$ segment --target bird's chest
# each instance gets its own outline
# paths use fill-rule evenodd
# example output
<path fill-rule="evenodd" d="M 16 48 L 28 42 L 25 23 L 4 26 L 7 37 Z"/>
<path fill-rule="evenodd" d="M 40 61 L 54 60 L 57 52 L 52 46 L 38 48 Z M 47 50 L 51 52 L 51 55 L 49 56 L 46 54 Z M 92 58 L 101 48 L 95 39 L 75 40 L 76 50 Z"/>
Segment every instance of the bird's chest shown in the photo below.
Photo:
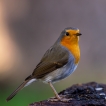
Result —
<path fill-rule="evenodd" d="M 76 45 L 68 47 L 69 51 L 70 51 L 74 58 L 74 63 L 77 64 L 78 64 L 78 63 L 80 59 L 80 51 L 79 46 Z"/>
<path fill-rule="evenodd" d="M 80 59 L 80 53 L 79 44 L 77 43 L 71 43 L 61 42 L 62 45 L 67 49 L 68 49 L 68 50 L 72 55 L 74 58 L 74 63 L 77 64 L 78 64 L 78 63 Z"/>

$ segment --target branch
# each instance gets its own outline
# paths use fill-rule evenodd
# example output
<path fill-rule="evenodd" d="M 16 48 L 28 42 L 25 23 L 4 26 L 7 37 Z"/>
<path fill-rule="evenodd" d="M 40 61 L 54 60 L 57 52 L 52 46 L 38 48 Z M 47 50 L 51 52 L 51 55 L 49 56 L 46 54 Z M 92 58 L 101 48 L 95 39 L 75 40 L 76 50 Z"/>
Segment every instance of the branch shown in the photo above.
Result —
<path fill-rule="evenodd" d="M 91 82 L 89 83 L 83 84 L 81 85 L 77 84 L 70 87 L 65 90 L 61 91 L 59 94 L 60 96 L 64 96 L 66 99 L 70 99 L 70 101 L 68 102 L 62 102 L 60 101 L 54 102 L 46 100 L 38 102 L 33 103 L 28 106 L 106 106 L 106 84 L 99 84 L 95 82 Z"/>

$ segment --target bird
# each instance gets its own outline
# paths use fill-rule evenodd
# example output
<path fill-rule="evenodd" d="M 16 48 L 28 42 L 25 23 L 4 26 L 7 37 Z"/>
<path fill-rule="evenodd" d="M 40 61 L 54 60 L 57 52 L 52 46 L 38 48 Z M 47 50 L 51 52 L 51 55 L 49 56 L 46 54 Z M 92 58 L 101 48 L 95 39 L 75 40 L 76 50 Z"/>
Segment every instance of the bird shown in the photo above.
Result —
<path fill-rule="evenodd" d="M 67 27 L 61 32 L 59 37 L 56 41 L 45 53 L 38 64 L 36 66 L 31 75 L 29 75 L 17 89 L 6 99 L 8 101 L 12 99 L 19 91 L 30 84 L 35 81 L 42 81 L 44 83 L 49 84 L 53 91 L 57 100 L 62 101 L 63 99 L 59 95 L 55 89 L 53 85 L 55 83 L 60 81 L 61 80 L 66 78 L 73 73 L 76 69 L 78 65 L 80 58 L 80 53 L 79 40 L 79 36 L 83 34 L 80 33 L 80 30 L 77 28 L 71 27 Z"/>

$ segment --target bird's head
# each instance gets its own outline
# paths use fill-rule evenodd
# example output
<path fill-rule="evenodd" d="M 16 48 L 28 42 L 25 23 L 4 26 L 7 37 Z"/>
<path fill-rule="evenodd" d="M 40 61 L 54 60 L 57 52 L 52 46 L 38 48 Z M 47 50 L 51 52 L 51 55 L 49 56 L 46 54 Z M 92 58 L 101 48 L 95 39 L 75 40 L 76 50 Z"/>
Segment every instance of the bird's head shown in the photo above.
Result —
<path fill-rule="evenodd" d="M 80 29 L 76 28 L 68 27 L 70 28 L 66 28 L 62 31 L 61 36 L 61 42 L 70 43 L 78 43 L 79 39 L 79 36 L 82 35 L 79 30 Z"/>

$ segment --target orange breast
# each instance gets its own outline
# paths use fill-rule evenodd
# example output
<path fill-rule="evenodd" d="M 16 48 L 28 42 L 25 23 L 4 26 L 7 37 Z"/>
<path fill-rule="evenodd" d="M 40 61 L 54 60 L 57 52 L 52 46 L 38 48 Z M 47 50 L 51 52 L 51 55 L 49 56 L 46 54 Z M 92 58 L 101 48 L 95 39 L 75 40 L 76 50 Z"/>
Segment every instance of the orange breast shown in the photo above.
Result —
<path fill-rule="evenodd" d="M 78 64 L 80 57 L 80 52 L 79 45 L 77 40 L 72 40 L 71 42 L 68 38 L 68 40 L 64 38 L 63 38 L 61 42 L 61 45 L 65 46 L 71 53 L 73 55 L 75 59 L 75 64 Z"/>

